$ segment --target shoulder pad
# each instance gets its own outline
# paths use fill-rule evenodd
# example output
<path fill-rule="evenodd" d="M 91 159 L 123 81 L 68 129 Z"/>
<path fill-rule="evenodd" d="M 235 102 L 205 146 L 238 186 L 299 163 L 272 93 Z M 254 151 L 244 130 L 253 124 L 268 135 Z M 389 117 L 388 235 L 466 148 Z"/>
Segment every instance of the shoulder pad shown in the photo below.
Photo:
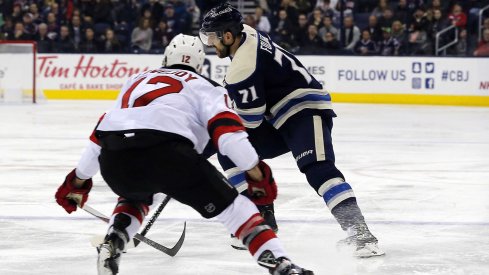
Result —
<path fill-rule="evenodd" d="M 238 49 L 235 55 L 232 60 L 230 68 L 225 78 L 225 83 L 230 85 L 235 84 L 247 79 L 255 72 L 256 68 L 258 41 L 258 35 L 256 31 L 252 28 L 244 24 L 244 30 L 242 31 L 246 33 L 246 39 L 242 45 Z"/>

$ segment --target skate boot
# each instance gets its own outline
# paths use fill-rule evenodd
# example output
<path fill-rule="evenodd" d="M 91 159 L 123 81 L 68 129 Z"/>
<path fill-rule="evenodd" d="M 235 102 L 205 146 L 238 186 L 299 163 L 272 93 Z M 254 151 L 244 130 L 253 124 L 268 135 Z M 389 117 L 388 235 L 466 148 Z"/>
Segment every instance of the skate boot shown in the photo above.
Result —
<path fill-rule="evenodd" d="M 114 228 L 110 234 L 106 236 L 103 243 L 97 248 L 98 254 L 98 261 L 97 263 L 98 275 L 112 275 L 117 274 L 119 270 L 119 266 L 122 252 L 123 252 L 128 239 L 127 234 Z"/>
<path fill-rule="evenodd" d="M 278 231 L 278 225 L 277 225 L 274 213 L 274 204 L 272 203 L 273 204 L 263 205 L 257 205 L 257 207 L 261 215 L 264 219 L 267 225 L 269 225 L 274 232 L 277 233 Z"/>
<path fill-rule="evenodd" d="M 275 258 L 272 252 L 266 249 L 260 256 L 258 260 L 258 264 L 268 269 L 270 274 L 275 275 L 314 275 L 313 272 L 300 267 L 294 264 L 288 259 L 284 257 Z"/>
<path fill-rule="evenodd" d="M 376 237 L 370 232 L 366 224 L 365 223 L 361 224 L 358 224 L 348 228 L 347 231 L 348 237 L 345 239 L 338 242 L 338 245 L 344 245 L 355 246 L 355 251 L 353 255 L 360 258 L 365 258 L 377 256 L 381 256 L 385 254 L 378 246 L 378 241 Z"/>

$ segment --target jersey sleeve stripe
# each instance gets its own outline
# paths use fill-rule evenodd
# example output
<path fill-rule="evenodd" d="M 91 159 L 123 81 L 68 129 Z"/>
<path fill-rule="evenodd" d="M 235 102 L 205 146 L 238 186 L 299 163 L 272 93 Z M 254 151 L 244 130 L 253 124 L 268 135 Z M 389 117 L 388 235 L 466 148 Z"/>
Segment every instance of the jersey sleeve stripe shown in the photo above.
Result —
<path fill-rule="evenodd" d="M 286 105 L 291 101 L 294 100 L 301 98 L 306 99 L 307 96 L 315 95 L 322 96 L 327 96 L 326 100 L 331 101 L 331 98 L 329 94 L 326 90 L 304 89 L 298 89 L 293 92 L 289 94 L 282 99 L 274 105 L 272 107 L 269 112 L 274 116 L 276 116 L 279 111 Z"/>
<path fill-rule="evenodd" d="M 218 114 L 208 121 L 208 131 L 211 138 L 217 149 L 218 145 L 218 140 L 223 134 L 240 131 L 246 131 L 240 119 L 236 114 L 229 112 L 224 112 Z"/>
<path fill-rule="evenodd" d="M 97 124 L 91 134 L 89 138 L 91 141 L 98 145 L 100 145 L 100 142 L 97 136 L 96 135 L 96 130 L 98 127 L 98 126 L 104 117 L 105 116 L 105 112 L 99 119 L 98 123 Z"/>

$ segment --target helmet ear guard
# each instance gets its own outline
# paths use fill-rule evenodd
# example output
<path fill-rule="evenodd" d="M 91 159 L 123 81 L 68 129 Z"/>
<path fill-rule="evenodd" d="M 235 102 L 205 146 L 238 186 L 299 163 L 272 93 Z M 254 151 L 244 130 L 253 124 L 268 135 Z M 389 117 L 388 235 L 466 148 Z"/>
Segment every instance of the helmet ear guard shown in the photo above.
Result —
<path fill-rule="evenodd" d="M 204 49 L 202 44 L 198 37 L 180 34 L 173 38 L 166 48 L 165 48 L 162 65 L 165 67 L 169 67 L 175 65 L 180 65 L 187 66 L 193 68 L 196 72 L 200 72 L 203 66 L 205 55 Z"/>

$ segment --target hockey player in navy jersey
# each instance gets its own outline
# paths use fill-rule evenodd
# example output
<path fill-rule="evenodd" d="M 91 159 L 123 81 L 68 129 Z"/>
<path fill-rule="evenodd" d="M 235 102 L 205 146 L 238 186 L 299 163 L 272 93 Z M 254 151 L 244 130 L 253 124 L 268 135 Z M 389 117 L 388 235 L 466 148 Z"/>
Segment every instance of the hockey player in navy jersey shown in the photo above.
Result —
<path fill-rule="evenodd" d="M 313 273 L 292 263 L 278 238 L 260 215 L 254 204 L 247 198 L 239 194 L 217 170 L 201 154 L 210 139 L 221 154 L 228 156 L 241 170 L 246 171 L 246 178 L 251 187 L 275 184 L 271 171 L 267 164 L 261 161 L 247 138 L 247 134 L 238 115 L 226 105 L 226 89 L 198 74 L 203 64 L 205 55 L 202 43 L 196 36 L 178 35 L 168 45 L 164 54 L 163 68 L 147 71 L 131 76 L 122 88 L 113 108 L 103 115 L 90 138 L 90 142 L 75 169 L 69 173 L 55 195 L 57 203 L 70 213 L 86 202 L 92 185 L 92 178 L 100 168 L 103 178 L 114 192 L 120 197 L 112 215 L 104 242 L 99 248 L 98 275 L 117 274 L 123 250 L 128 241 L 134 237 L 147 213 L 155 193 L 164 193 L 193 208 L 206 218 L 216 218 L 232 233 L 239 237 L 257 262 L 273 275 L 289 275 L 294 274 L 313 275 Z"/>
<path fill-rule="evenodd" d="M 290 151 L 293 155 L 301 172 L 305 174 L 310 185 L 324 201 L 348 237 L 342 242 L 355 245 L 355 255 L 359 257 L 367 257 L 383 255 L 383 251 L 378 248 L 377 240 L 368 229 L 351 186 L 345 181 L 345 177 L 336 167 L 331 135 L 335 114 L 332 108 L 330 95 L 322 86 L 306 69 L 297 58 L 273 42 L 268 35 L 258 32 L 249 26 L 243 24 L 240 12 L 229 4 L 222 4 L 210 10 L 203 18 L 200 37 L 204 44 L 214 47 L 218 56 L 222 58 L 230 57 L 231 63 L 224 80 L 224 85 L 234 103 L 234 108 L 241 118 L 247 130 L 251 142 L 261 159 L 273 158 Z M 262 215 L 274 229 L 278 229 L 274 216 L 273 202 L 277 195 L 275 186 L 263 186 L 250 189 L 246 183 L 245 176 L 229 158 L 219 154 L 219 160 L 230 181 L 240 192 L 247 193 L 257 205 Z"/>

